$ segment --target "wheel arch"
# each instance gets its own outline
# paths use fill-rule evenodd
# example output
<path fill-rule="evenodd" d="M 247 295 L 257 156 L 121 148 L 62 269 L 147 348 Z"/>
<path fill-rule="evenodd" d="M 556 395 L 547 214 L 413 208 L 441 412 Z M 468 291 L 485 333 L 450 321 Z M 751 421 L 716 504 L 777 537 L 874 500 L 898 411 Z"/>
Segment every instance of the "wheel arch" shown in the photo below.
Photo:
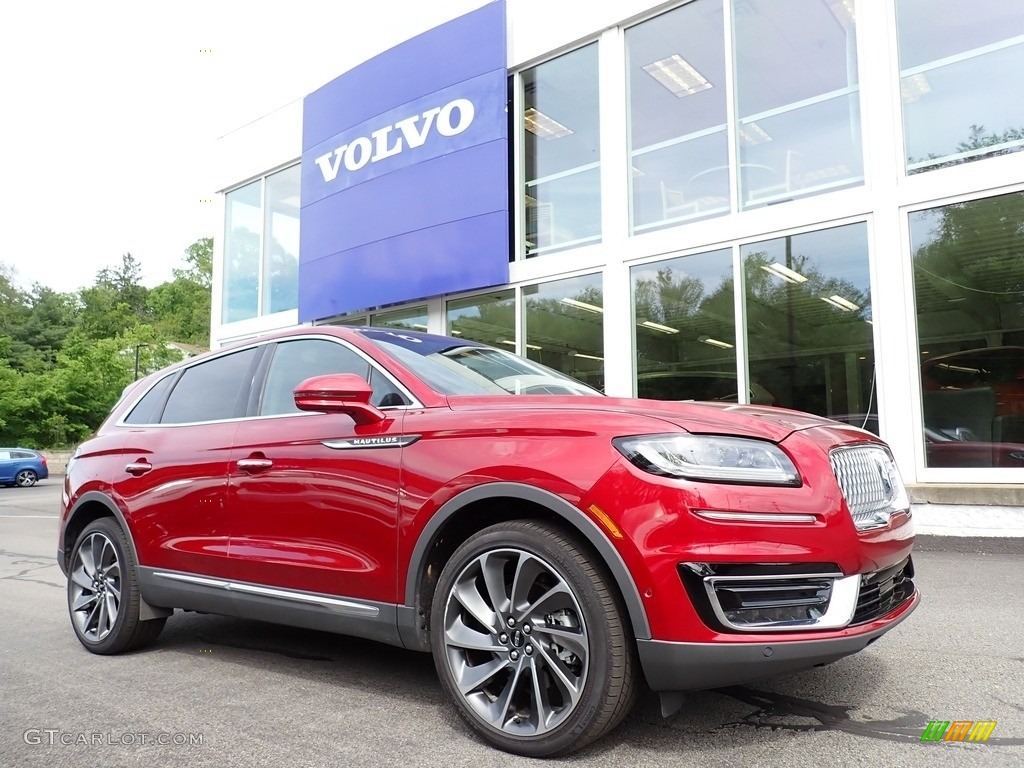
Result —
<path fill-rule="evenodd" d="M 114 501 L 108 495 L 98 491 L 91 491 L 84 494 L 77 500 L 69 513 L 61 534 L 61 544 L 62 560 L 60 564 L 62 570 L 67 573 L 73 548 L 82 532 L 89 524 L 102 517 L 114 517 L 126 535 L 134 562 L 138 563 L 138 557 L 132 533 L 124 516 Z"/>
<path fill-rule="evenodd" d="M 494 482 L 468 489 L 445 503 L 431 518 L 421 532 L 411 555 L 405 584 L 404 605 L 399 607 L 399 630 L 404 643 L 410 649 L 429 651 L 429 612 L 434 590 L 442 568 L 456 548 L 471 535 L 495 523 L 521 519 L 547 519 L 563 524 L 579 535 L 582 540 L 599 558 L 610 573 L 627 611 L 634 636 L 639 639 L 651 639 L 649 625 L 639 592 L 621 556 L 595 522 L 566 500 L 549 492 L 532 486 L 509 482 Z"/>
<path fill-rule="evenodd" d="M 75 544 L 87 526 L 99 519 L 106 517 L 114 518 L 124 533 L 130 549 L 130 555 L 136 566 L 140 565 L 138 554 L 131 529 L 118 506 L 110 496 L 98 491 L 91 491 L 82 495 L 76 502 L 68 516 L 60 536 L 60 566 L 65 575 L 69 574 L 70 562 Z M 147 620 L 169 616 L 173 609 L 152 606 L 141 593 L 140 585 L 140 620 Z"/>

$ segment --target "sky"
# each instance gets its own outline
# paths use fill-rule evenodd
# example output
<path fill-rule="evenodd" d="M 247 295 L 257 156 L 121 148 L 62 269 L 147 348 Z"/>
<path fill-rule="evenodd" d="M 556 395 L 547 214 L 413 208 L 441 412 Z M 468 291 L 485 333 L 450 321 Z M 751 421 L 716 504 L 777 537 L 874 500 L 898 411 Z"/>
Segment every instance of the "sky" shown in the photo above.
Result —
<path fill-rule="evenodd" d="M 149 0 L 8 0 L 0 4 L 0 208 L 1 263 L 14 270 L 16 281 L 26 290 L 36 283 L 66 293 L 92 284 L 99 269 L 120 266 L 123 253 L 130 253 L 141 263 L 143 284 L 151 287 L 172 278 L 171 269 L 184 266 L 184 250 L 197 239 L 217 234 L 212 167 L 217 138 L 298 99 L 368 58 L 447 19 L 481 6 L 484 0 L 389 0 L 388 4 L 335 0 L 181 0 L 159 3 Z M 357 33 L 366 24 L 376 28 L 372 37 Z"/>

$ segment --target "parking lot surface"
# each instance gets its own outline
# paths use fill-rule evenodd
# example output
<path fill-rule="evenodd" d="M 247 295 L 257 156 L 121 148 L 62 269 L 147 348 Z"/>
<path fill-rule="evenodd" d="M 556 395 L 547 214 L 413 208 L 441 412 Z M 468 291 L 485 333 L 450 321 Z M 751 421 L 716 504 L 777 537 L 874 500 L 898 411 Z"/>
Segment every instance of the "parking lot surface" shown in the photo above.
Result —
<path fill-rule="evenodd" d="M 64 578 L 55 562 L 60 477 L 27 489 L 0 488 L 0 766 L 288 766 L 522 766 L 542 763 L 497 752 L 473 738 L 444 699 L 430 657 L 362 640 L 223 617 L 176 612 L 153 648 L 116 658 L 91 655 L 79 645 L 68 623 Z M 983 543 L 958 553 L 930 544 L 914 556 L 924 601 L 912 617 L 864 652 L 832 665 L 747 686 L 693 693 L 676 715 L 662 720 L 655 696 L 647 694 L 624 724 L 593 747 L 547 765 L 616 766 L 907 766 L 1024 766 L 1024 558 L 1017 552 L 986 553 Z M 930 721 L 996 721 L 986 743 L 921 742 L 921 734 Z"/>

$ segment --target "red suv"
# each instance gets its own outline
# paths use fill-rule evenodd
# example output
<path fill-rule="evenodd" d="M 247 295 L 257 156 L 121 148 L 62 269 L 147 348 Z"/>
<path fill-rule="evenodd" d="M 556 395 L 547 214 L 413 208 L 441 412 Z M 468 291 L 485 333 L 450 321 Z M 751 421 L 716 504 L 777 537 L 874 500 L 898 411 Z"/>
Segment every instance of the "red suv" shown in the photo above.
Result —
<path fill-rule="evenodd" d="M 129 389 L 96 435 L 78 448 L 67 468 L 58 543 L 73 630 L 89 652 L 112 655 L 153 641 L 174 609 L 220 613 L 360 636 L 432 654 L 441 682 L 468 726 L 498 748 L 534 757 L 564 754 L 602 736 L 627 714 L 643 677 L 671 712 L 683 691 L 734 684 L 830 662 L 863 649 L 909 615 L 920 599 L 912 581 L 910 504 L 888 448 L 872 434 L 807 414 L 770 407 L 608 398 L 563 375 L 500 350 L 460 339 L 384 329 L 324 327 L 288 331 L 197 357 L 152 375 Z"/>

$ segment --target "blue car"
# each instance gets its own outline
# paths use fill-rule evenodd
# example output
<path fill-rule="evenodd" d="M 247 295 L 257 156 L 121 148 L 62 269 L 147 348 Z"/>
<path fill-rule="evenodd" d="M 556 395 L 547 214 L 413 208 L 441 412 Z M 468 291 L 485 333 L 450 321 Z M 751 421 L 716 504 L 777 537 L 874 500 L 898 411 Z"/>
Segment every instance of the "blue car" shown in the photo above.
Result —
<path fill-rule="evenodd" d="M 37 481 L 48 478 L 48 470 L 46 457 L 37 451 L 20 448 L 0 448 L 0 484 L 27 487 L 33 486 Z"/>

